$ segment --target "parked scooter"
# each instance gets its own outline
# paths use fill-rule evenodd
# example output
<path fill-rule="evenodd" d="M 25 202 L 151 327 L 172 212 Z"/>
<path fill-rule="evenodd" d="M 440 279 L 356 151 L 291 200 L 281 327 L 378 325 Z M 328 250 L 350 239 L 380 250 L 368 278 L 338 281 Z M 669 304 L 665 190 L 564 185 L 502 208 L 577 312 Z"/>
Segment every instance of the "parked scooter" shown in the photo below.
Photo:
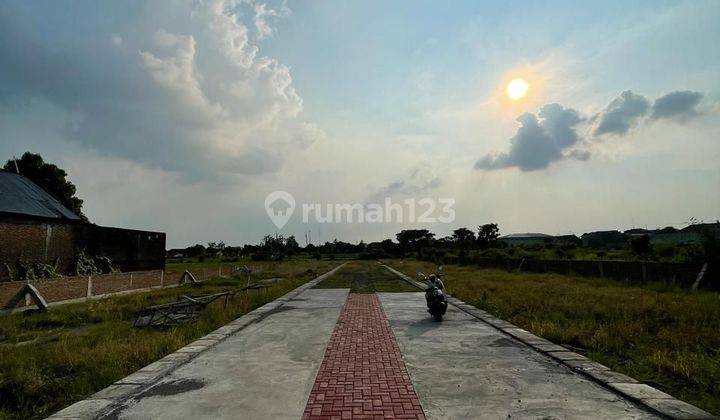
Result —
<path fill-rule="evenodd" d="M 417 273 L 428 285 L 428 287 L 425 291 L 425 295 L 428 311 L 434 318 L 437 321 L 442 321 L 442 316 L 446 314 L 448 304 L 444 292 L 444 285 L 439 275 L 433 274 L 426 276 L 422 273 Z"/>

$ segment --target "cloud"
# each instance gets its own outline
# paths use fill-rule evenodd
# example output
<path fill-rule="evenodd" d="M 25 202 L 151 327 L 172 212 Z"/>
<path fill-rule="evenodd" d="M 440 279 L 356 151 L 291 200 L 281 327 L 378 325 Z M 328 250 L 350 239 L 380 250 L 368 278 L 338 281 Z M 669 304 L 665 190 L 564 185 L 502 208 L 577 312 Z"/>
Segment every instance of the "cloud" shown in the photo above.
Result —
<path fill-rule="evenodd" d="M 410 170 L 398 180 L 392 181 L 369 196 L 365 203 L 383 203 L 386 197 L 397 197 L 399 196 L 419 198 L 419 195 L 440 186 L 442 182 L 441 178 L 437 175 L 430 164 L 426 163 L 415 167 Z"/>
<path fill-rule="evenodd" d="M 273 18 L 285 17 L 290 14 L 290 10 L 287 8 L 286 3 L 282 3 L 280 10 L 273 9 L 268 7 L 267 4 L 261 3 L 257 3 L 253 6 L 255 14 L 254 22 L 258 35 L 258 39 L 264 39 L 272 36 L 274 32 L 273 27 L 269 24 L 268 19 Z"/>
<path fill-rule="evenodd" d="M 597 135 L 611 134 L 618 135 L 624 135 L 643 117 L 647 114 L 650 108 L 650 103 L 644 96 L 635 94 L 632 91 L 628 90 L 621 93 L 620 97 L 613 100 L 596 118 L 599 118 L 599 123 L 594 132 Z"/>
<path fill-rule="evenodd" d="M 496 155 L 487 155 L 479 159 L 475 165 L 475 169 L 492 170 L 510 167 L 517 167 L 523 171 L 532 171 L 546 168 L 553 162 L 569 157 L 586 159 L 590 156 L 585 152 L 581 153 L 572 149 L 580 140 L 576 130 L 577 125 L 581 123 L 583 119 L 576 110 L 564 107 L 556 103 L 544 105 L 537 116 L 531 113 L 524 113 L 516 119 L 521 125 L 514 137 L 510 139 L 511 144 L 509 152 Z"/>
<path fill-rule="evenodd" d="M 699 92 L 689 91 L 674 91 L 656 99 L 652 107 L 652 113 L 650 118 L 654 120 L 661 119 L 675 119 L 679 121 L 684 122 L 700 114 L 695 108 L 703 98 L 703 94 Z"/>
<path fill-rule="evenodd" d="M 67 113 L 65 137 L 100 153 L 183 174 L 191 179 L 223 179 L 235 175 L 252 175 L 278 171 L 286 158 L 325 136 L 321 128 L 302 119 L 303 101 L 294 86 L 289 68 L 273 58 L 262 55 L 247 26 L 259 23 L 257 40 L 273 33 L 266 17 L 280 18 L 288 13 L 243 1 L 217 0 L 198 2 L 188 0 L 175 3 L 149 2 L 143 7 L 143 16 L 127 13 L 134 20 L 115 27 L 93 26 L 94 34 L 74 31 L 70 19 L 57 29 L 63 42 L 36 36 L 37 25 L 22 20 L 23 13 L 12 13 L 12 3 L 0 7 L 0 103 L 12 103 L 11 98 L 31 98 L 45 101 Z M 92 12 L 112 17 L 115 7 L 94 7 Z M 52 10 L 38 7 L 36 11 L 39 20 L 52 18 Z"/>

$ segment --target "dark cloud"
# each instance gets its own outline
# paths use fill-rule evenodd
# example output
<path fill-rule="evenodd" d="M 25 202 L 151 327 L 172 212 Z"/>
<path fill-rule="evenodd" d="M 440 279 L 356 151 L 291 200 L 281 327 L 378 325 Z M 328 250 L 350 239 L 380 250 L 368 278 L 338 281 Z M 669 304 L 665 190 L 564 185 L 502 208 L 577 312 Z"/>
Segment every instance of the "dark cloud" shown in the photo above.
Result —
<path fill-rule="evenodd" d="M 75 20 L 58 20 L 56 29 L 63 43 L 38 36 L 40 25 L 0 4 L 0 104 L 11 104 L 27 98 L 48 102 L 68 116 L 64 137 L 100 153 L 187 175 L 193 179 L 222 179 L 228 175 L 251 175 L 278 171 L 286 157 L 308 146 L 324 134 L 321 129 L 298 119 L 303 104 L 293 85 L 289 69 L 272 58 L 258 55 L 237 10 L 204 3 L 167 4 L 149 3 L 143 12 L 148 20 L 125 22 L 133 31 L 116 34 L 103 27 L 90 26 L 91 34 L 77 33 L 73 27 Z M 133 6 L 105 5 L 91 8 L 103 18 L 113 15 L 113 9 Z M 41 21 L 51 19 L 52 10 L 30 6 Z M 190 24 L 179 22 L 179 16 L 191 16 Z"/>
<path fill-rule="evenodd" d="M 674 91 L 659 98 L 653 103 L 652 110 L 651 119 L 676 119 L 682 121 L 686 121 L 700 114 L 695 108 L 700 102 L 703 97 L 703 93 L 691 91 Z"/>
<path fill-rule="evenodd" d="M 521 125 L 516 134 L 510 141 L 511 145 L 509 152 L 494 156 L 488 155 L 478 160 L 475 165 L 476 169 L 494 170 L 509 167 L 517 167 L 524 171 L 529 171 L 547 168 L 549 164 L 565 157 L 580 157 L 577 153 L 567 150 L 572 146 L 576 145 L 580 139 L 576 131 L 576 126 L 584 120 L 575 109 L 565 108 L 558 104 L 554 103 L 545 105 L 540 111 L 537 116 L 531 113 L 525 113 L 516 119 Z M 587 154 L 583 154 L 582 158 L 587 159 Z"/>
<path fill-rule="evenodd" d="M 621 93 L 620 97 L 613 100 L 597 117 L 600 121 L 595 131 L 595 135 L 611 134 L 620 135 L 624 135 L 643 117 L 647 114 L 650 109 L 650 103 L 644 96 L 635 94 L 632 91 L 628 90 Z"/>

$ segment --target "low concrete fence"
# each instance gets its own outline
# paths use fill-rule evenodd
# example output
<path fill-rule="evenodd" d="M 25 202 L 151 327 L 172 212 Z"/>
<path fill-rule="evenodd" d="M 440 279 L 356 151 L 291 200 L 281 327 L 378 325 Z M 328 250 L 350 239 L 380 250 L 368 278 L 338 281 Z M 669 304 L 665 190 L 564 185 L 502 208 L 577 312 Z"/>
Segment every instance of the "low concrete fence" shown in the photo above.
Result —
<path fill-rule="evenodd" d="M 512 258 L 504 259 L 485 258 L 473 256 L 469 257 L 463 257 L 447 256 L 449 257 L 420 258 L 429 261 L 444 264 L 474 265 L 483 268 L 497 268 L 515 271 L 541 273 L 554 273 L 607 278 L 633 282 L 650 281 L 659 281 L 689 287 L 695 282 L 702 268 L 702 264 L 635 261 L 598 260 L 551 260 Z M 701 288 L 716 290 L 720 289 L 717 270 L 711 267 L 704 275 L 700 284 Z"/>
<path fill-rule="evenodd" d="M 18 300 L 18 294 L 23 293 L 28 284 L 34 286 L 47 303 L 54 303 L 128 292 L 146 289 L 176 286 L 182 281 L 183 272 L 166 272 L 162 270 L 151 270 L 147 271 L 141 271 L 106 274 L 25 281 L 0 282 L 0 311 L 6 311 L 20 309 L 35 305 L 29 297 L 23 297 Z M 204 281 L 217 276 L 225 277 L 231 275 L 232 267 L 219 267 L 188 270 L 197 281 Z"/>

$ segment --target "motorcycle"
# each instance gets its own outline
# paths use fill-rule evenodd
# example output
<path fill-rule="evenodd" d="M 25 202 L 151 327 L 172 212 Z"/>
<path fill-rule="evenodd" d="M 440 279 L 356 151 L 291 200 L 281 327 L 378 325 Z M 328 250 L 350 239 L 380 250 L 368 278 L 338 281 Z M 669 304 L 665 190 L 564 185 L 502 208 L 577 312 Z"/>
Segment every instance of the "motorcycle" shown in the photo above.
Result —
<path fill-rule="evenodd" d="M 428 312 L 433 316 L 436 321 L 441 321 L 447 310 L 448 304 L 444 292 L 444 286 L 438 275 L 432 274 L 426 277 L 423 273 L 418 273 L 419 276 L 423 278 L 426 283 L 428 283 L 428 287 L 425 291 L 425 295 Z"/>

